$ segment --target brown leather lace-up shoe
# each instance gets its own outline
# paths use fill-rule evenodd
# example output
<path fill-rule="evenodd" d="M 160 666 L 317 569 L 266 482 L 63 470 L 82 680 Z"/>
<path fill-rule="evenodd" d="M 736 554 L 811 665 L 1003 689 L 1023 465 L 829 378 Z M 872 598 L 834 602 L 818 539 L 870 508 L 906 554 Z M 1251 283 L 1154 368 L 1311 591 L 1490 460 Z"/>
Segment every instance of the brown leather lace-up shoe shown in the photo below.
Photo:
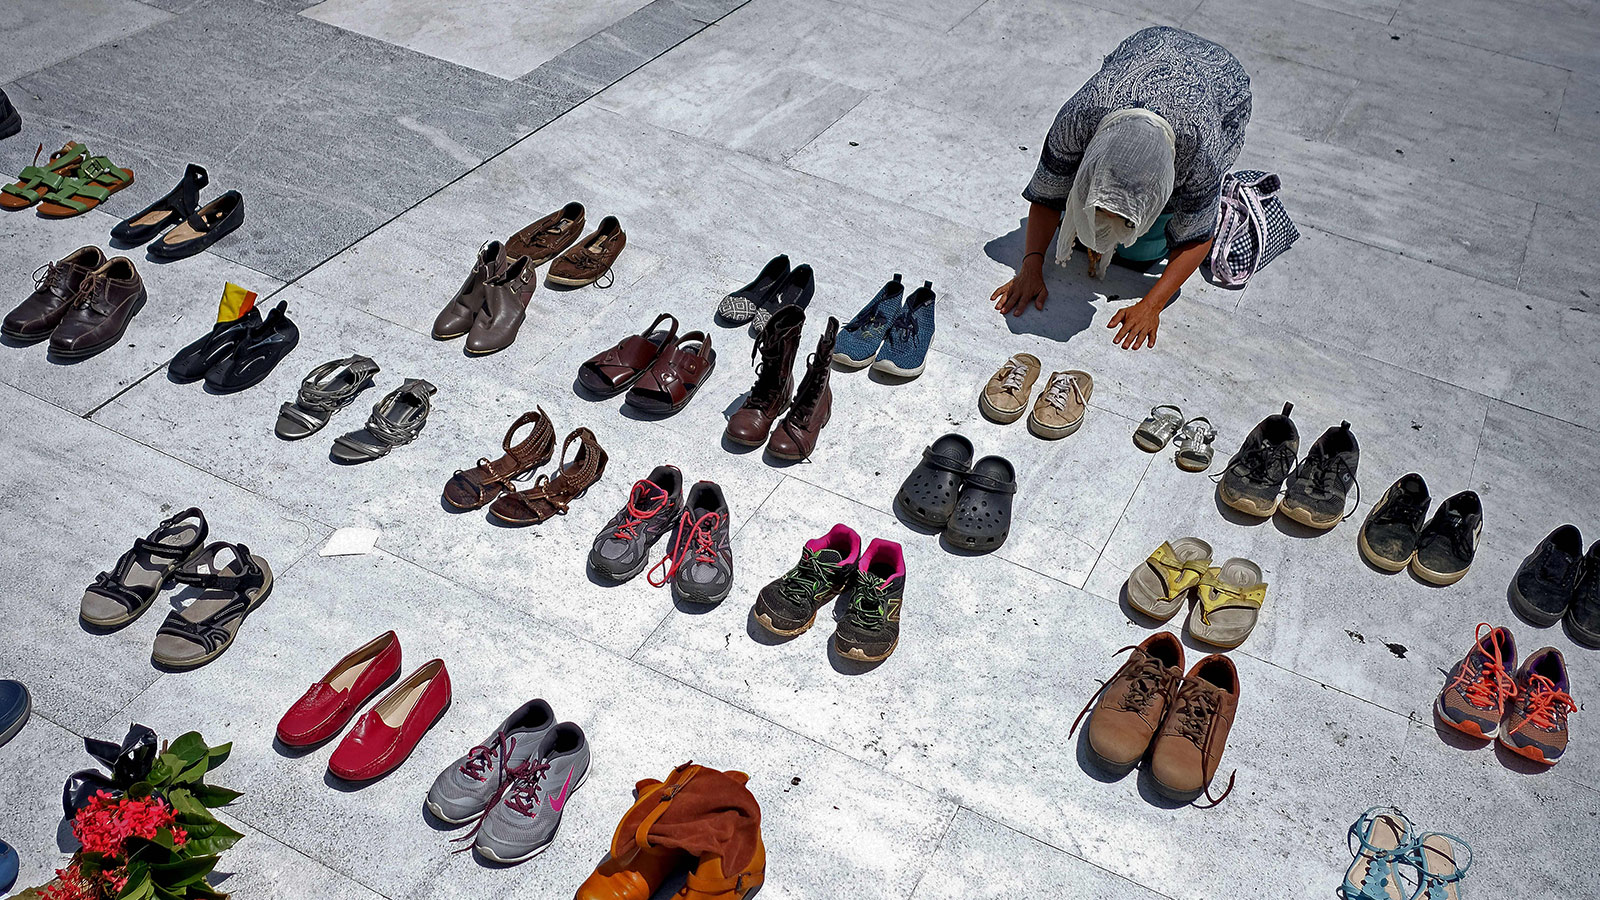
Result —
<path fill-rule="evenodd" d="M 770 436 L 766 449 L 776 458 L 786 460 L 801 460 L 809 457 L 831 416 L 832 397 L 830 383 L 831 362 L 839 326 L 837 319 L 830 316 L 823 336 L 819 340 L 816 351 L 808 360 L 808 367 L 787 414 Z"/>
<path fill-rule="evenodd" d="M 534 411 L 526 412 L 513 423 L 503 439 L 504 456 L 492 461 L 482 457 L 473 469 L 457 471 L 444 487 L 443 500 L 457 510 L 470 510 L 480 508 L 513 487 L 513 479 L 523 476 L 549 461 L 553 455 L 554 434 L 552 424 L 540 407 Z M 514 435 L 525 426 L 531 426 L 523 440 L 513 443 Z"/>
<path fill-rule="evenodd" d="M 470 355 L 486 355 L 509 347 L 514 341 L 526 316 L 526 310 L 536 287 L 535 269 L 527 257 L 518 257 L 500 274 L 482 287 L 484 302 L 473 322 L 467 338 L 465 350 Z"/>
<path fill-rule="evenodd" d="M 1093 704 L 1095 709 L 1089 719 L 1087 738 L 1091 755 L 1102 768 L 1117 774 L 1129 772 L 1145 756 L 1171 704 L 1174 692 L 1183 675 L 1184 655 L 1182 644 L 1173 633 L 1162 631 L 1152 635 L 1137 646 L 1123 648 L 1117 652 L 1132 651 L 1129 658 L 1089 701 L 1073 726 L 1074 732 Z"/>
<path fill-rule="evenodd" d="M 34 273 L 35 290 L 6 316 L 0 331 L 7 338 L 20 342 L 34 342 L 46 339 L 67 313 L 73 301 L 90 274 L 105 263 L 106 257 L 97 246 L 84 246 L 58 261 L 47 263 Z"/>
<path fill-rule="evenodd" d="M 598 481 L 605 469 L 607 456 L 591 430 L 579 427 L 567 436 L 563 444 L 562 462 L 553 476 L 541 474 L 530 489 L 519 490 L 508 483 L 506 493 L 494 500 L 489 509 L 490 514 L 502 522 L 513 525 L 537 524 L 567 512 L 570 503 Z M 567 462 L 567 451 L 575 441 L 579 446 L 571 461 Z"/>
<path fill-rule="evenodd" d="M 483 289 L 488 282 L 499 275 L 506 268 L 507 260 L 504 247 L 497 241 L 490 241 L 481 248 L 474 266 L 458 291 L 436 318 L 432 331 L 435 340 L 449 340 L 467 334 L 484 304 Z"/>
<path fill-rule="evenodd" d="M 743 446 L 758 447 L 766 442 L 773 425 L 789 407 L 794 389 L 793 369 L 805 320 L 804 312 L 798 306 L 785 306 L 772 316 L 760 333 L 752 349 L 752 359 L 758 358 L 756 380 L 745 401 L 729 420 L 725 433 L 729 441 Z"/>
<path fill-rule="evenodd" d="M 49 346 L 50 353 L 63 359 L 79 359 L 94 355 L 110 347 L 120 339 L 134 316 L 144 305 L 147 295 L 142 279 L 131 261 L 125 257 L 115 257 L 94 270 L 84 281 L 72 304 L 52 333 Z"/>
<path fill-rule="evenodd" d="M 580 237 L 585 223 L 585 208 L 581 203 L 574 202 L 530 224 L 506 240 L 506 255 L 510 258 L 528 257 L 535 268 L 554 258 L 566 249 Z"/>
<path fill-rule="evenodd" d="M 1205 794 L 1211 807 L 1221 802 L 1232 790 L 1234 778 L 1231 774 L 1228 786 L 1219 797 L 1210 798 L 1209 786 L 1219 766 L 1237 707 L 1240 690 L 1237 672 L 1231 660 L 1221 655 L 1210 655 L 1197 662 L 1182 680 L 1151 751 L 1150 772 L 1156 791 L 1172 799 L 1191 802 Z"/>
<path fill-rule="evenodd" d="M 551 264 L 546 276 L 548 281 L 554 284 L 573 287 L 581 287 L 594 283 L 610 272 L 612 265 L 625 247 L 626 235 L 615 216 L 607 216 L 601 222 L 598 229 L 573 246 Z M 611 286 L 608 281 L 602 288 Z"/>

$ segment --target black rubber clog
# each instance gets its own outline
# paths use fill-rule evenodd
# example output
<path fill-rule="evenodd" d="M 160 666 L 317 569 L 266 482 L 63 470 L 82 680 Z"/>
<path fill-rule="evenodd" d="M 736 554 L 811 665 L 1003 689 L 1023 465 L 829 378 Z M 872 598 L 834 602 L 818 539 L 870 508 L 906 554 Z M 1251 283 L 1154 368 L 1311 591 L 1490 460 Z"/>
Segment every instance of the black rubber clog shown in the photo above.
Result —
<path fill-rule="evenodd" d="M 922 459 L 904 481 L 896 497 L 896 506 L 905 517 L 928 528 L 943 529 L 956 509 L 958 495 L 964 478 L 971 469 L 975 451 L 971 442 L 959 434 L 951 433 L 938 438 L 924 451 Z"/>
<path fill-rule="evenodd" d="M 1000 456 L 987 456 L 978 460 L 964 480 L 952 514 L 943 535 L 954 546 L 969 550 L 992 551 L 1001 546 L 1009 535 L 1013 496 L 1017 489 L 1015 471 L 1011 463 Z"/>

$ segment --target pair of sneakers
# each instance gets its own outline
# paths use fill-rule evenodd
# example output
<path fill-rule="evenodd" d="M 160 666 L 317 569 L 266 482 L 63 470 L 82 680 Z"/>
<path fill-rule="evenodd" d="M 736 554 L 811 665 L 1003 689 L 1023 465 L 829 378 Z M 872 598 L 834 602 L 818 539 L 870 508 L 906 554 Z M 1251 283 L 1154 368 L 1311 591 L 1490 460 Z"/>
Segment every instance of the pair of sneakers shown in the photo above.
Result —
<path fill-rule="evenodd" d="M 897 646 L 907 568 L 900 543 L 875 538 L 863 549 L 860 535 L 844 524 L 836 524 L 828 533 L 807 542 L 796 565 L 784 575 L 766 585 L 757 596 L 751 615 L 766 631 L 781 638 L 794 638 L 813 626 L 819 608 L 842 594 L 847 597 L 845 615 L 838 620 L 833 639 L 833 648 L 841 657 L 866 662 L 882 662 Z"/>
<path fill-rule="evenodd" d="M 1600 541 L 1595 541 L 1584 555 L 1582 535 L 1575 525 L 1565 524 L 1557 528 L 1524 560 L 1513 579 L 1510 591 L 1511 605 L 1520 616 L 1540 626 L 1550 626 L 1565 617 L 1568 631 L 1575 640 L 1592 647 L 1600 647 Z"/>
<path fill-rule="evenodd" d="M 589 745 L 582 729 L 573 722 L 557 722 L 549 703 L 537 698 L 517 709 L 480 743 L 449 765 L 436 779 L 426 796 L 426 808 L 438 819 L 454 826 L 477 822 L 468 837 L 477 853 L 494 862 L 508 864 L 523 862 L 542 852 L 556 837 L 568 799 L 585 781 L 591 760 Z"/>
<path fill-rule="evenodd" d="M 1039 437 L 1050 440 L 1063 438 L 1075 432 L 1082 424 L 1093 389 L 1093 378 L 1081 369 L 1051 372 L 1045 388 L 1036 399 L 1028 418 L 1029 431 Z M 1032 389 L 1042 371 L 1041 361 L 1033 354 L 1019 353 L 1009 358 L 994 374 L 985 385 L 979 399 L 979 410 L 991 420 L 1004 425 L 1014 422 L 1027 410 Z"/>
<path fill-rule="evenodd" d="M 676 532 L 670 551 L 651 569 L 648 579 L 656 588 L 671 583 L 678 599 L 701 604 L 718 604 L 730 594 L 733 582 L 730 511 L 721 487 L 712 481 L 697 482 L 684 497 L 684 476 L 676 466 L 662 464 L 632 487 L 627 501 L 595 538 L 589 557 L 590 568 L 605 579 L 619 584 L 636 576 L 648 565 L 652 545 L 671 530 Z"/>
<path fill-rule="evenodd" d="M 1435 703 L 1435 713 L 1442 723 L 1473 738 L 1498 741 L 1504 749 L 1540 764 L 1553 765 L 1563 756 L 1569 741 L 1568 716 L 1576 711 L 1563 655 L 1557 648 L 1547 647 L 1535 651 L 1518 667 L 1515 641 L 1509 629 L 1479 623 L 1472 648 L 1451 670 L 1444 688 Z"/>
<path fill-rule="evenodd" d="M 1280 509 L 1288 518 L 1313 529 L 1329 530 L 1345 518 L 1346 495 L 1355 484 L 1360 449 L 1347 421 L 1327 430 L 1297 464 L 1298 431 L 1290 416 L 1293 404 L 1285 403 L 1282 413 L 1266 417 L 1249 434 L 1218 480 L 1218 497 L 1224 505 L 1248 515 L 1267 519 Z"/>
<path fill-rule="evenodd" d="M 1431 500 L 1426 483 L 1420 474 L 1408 473 L 1395 482 L 1369 512 L 1358 533 L 1358 550 L 1368 563 L 1386 572 L 1397 572 L 1408 567 L 1417 579 L 1439 586 L 1447 586 L 1462 579 L 1472 564 L 1482 528 L 1483 509 L 1478 494 L 1465 490 L 1442 501 L 1430 520 L 1427 515 Z"/>
<path fill-rule="evenodd" d="M 900 273 L 896 274 L 839 332 L 832 357 L 833 361 L 843 366 L 854 369 L 870 365 L 874 370 L 908 379 L 922 373 L 935 331 L 934 310 L 936 295 L 929 280 L 906 299 Z"/>

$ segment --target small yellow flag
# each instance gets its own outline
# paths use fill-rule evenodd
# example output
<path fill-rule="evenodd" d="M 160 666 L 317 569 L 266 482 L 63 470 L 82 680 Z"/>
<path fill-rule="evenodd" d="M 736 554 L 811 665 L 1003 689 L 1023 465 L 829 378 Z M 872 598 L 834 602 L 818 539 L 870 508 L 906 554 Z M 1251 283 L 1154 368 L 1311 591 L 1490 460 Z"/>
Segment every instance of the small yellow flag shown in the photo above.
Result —
<path fill-rule="evenodd" d="M 219 307 L 218 322 L 231 322 L 240 318 L 253 308 L 257 294 L 233 283 L 229 282 L 225 286 Z"/>

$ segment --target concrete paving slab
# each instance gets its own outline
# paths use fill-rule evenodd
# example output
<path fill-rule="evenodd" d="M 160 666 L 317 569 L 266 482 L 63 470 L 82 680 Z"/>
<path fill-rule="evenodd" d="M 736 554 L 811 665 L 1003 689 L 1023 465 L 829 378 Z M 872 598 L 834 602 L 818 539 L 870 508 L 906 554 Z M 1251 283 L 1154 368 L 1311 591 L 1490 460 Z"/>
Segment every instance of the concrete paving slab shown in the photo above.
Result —
<path fill-rule="evenodd" d="M 1591 314 L 1600 313 L 1600 267 L 1583 248 L 1590 236 L 1600 232 L 1600 220 L 1542 205 L 1535 213 L 1518 286 L 1523 290 L 1565 304 L 1567 309 Z"/>
<path fill-rule="evenodd" d="M 912 896 L 913 900 L 984 898 L 1015 900 L 1094 900 L 1098 898 L 1125 897 L 1131 900 L 1154 900 L 1162 896 L 1083 861 L 1069 854 L 962 808 L 942 841 L 937 855 L 947 863 L 927 872 Z"/>
<path fill-rule="evenodd" d="M 1474 488 L 1486 502 L 1486 517 L 1493 511 L 1495 532 L 1524 555 L 1532 550 L 1536 543 L 1562 522 L 1573 522 L 1600 538 L 1600 518 L 1594 512 L 1600 504 L 1600 489 L 1586 481 L 1564 477 L 1559 473 L 1571 471 L 1569 463 L 1593 441 L 1590 429 L 1574 425 L 1506 403 L 1492 403 L 1488 411 L 1473 472 Z"/>
<path fill-rule="evenodd" d="M 1411 29 L 1521 58 L 1577 71 L 1593 71 L 1600 57 L 1600 24 L 1596 20 L 1593 5 L 1585 0 L 1571 2 L 1540 0 L 1506 3 L 1477 0 L 1461 3 L 1432 0 L 1409 0 L 1398 8 L 1390 25 L 1398 29 Z"/>
<path fill-rule="evenodd" d="M 7 9 L 7 30 L 9 49 L 6 60 L 0 64 L 0 84 L 11 82 L 27 74 L 127 37 L 170 18 L 169 14 L 133 0 L 91 0 L 78 6 L 73 28 L 61 28 L 60 10 L 50 5 L 38 4 L 14 4 Z"/>

